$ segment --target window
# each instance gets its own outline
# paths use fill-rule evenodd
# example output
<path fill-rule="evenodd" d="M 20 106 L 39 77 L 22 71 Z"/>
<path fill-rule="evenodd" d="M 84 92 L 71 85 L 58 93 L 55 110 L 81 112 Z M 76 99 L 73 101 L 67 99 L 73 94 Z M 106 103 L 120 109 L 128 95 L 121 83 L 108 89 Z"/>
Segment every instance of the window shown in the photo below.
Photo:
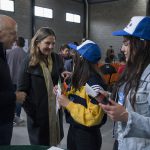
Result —
<path fill-rule="evenodd" d="M 35 13 L 34 11 L 35 16 L 38 16 L 48 18 L 53 18 L 53 10 L 51 9 L 41 7 L 37 6 L 35 6 Z"/>
<path fill-rule="evenodd" d="M 80 15 L 70 13 L 66 13 L 66 21 L 72 22 L 79 23 L 81 22 L 81 18 Z"/>
<path fill-rule="evenodd" d="M 0 0 L 0 10 L 2 10 L 14 12 L 14 1 L 10 0 Z"/>

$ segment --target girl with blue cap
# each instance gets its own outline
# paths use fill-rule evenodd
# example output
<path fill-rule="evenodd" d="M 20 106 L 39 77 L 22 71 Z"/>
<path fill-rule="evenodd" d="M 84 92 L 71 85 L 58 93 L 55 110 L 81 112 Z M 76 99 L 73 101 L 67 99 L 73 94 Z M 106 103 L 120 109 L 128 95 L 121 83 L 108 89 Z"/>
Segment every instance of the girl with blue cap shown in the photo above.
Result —
<path fill-rule="evenodd" d="M 71 82 L 71 87 L 72 88 L 68 89 L 67 96 L 63 95 L 59 96 L 59 103 L 65 108 L 66 116 L 66 120 L 70 125 L 68 133 L 67 142 L 67 149 L 72 150 L 100 150 L 101 146 L 102 140 L 100 129 L 100 128 L 106 121 L 106 115 L 104 115 L 104 111 L 102 109 L 98 104 L 95 97 L 99 94 L 100 90 L 106 90 L 106 85 L 105 85 L 101 76 L 98 72 L 97 68 L 98 68 L 97 64 L 101 57 L 101 51 L 97 44 L 92 41 L 88 40 L 87 40 L 78 46 L 69 43 L 69 47 L 75 50 L 75 52 L 73 58 L 73 63 L 74 67 Z M 89 95 L 87 91 L 86 87 L 89 87 L 94 94 L 94 96 Z"/>
<path fill-rule="evenodd" d="M 99 104 L 112 120 L 116 121 L 115 131 L 115 135 L 118 141 L 118 148 L 113 148 L 120 150 L 150 150 L 150 17 L 142 16 L 137 16 L 132 18 L 129 24 L 122 30 L 117 31 L 113 32 L 113 35 L 118 36 L 123 36 L 123 40 L 122 51 L 125 55 L 126 59 L 126 66 L 125 70 L 116 87 L 117 87 L 114 93 L 115 101 L 110 100 L 110 104 L 107 105 Z"/>

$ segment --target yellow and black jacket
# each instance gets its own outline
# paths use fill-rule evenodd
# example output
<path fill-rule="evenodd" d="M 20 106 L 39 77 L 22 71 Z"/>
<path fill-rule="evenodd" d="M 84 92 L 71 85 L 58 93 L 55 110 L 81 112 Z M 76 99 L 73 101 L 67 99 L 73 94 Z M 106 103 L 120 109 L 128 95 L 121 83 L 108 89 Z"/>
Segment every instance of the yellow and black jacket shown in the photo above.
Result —
<path fill-rule="evenodd" d="M 104 113 L 101 107 L 99 106 L 97 101 L 93 98 L 88 95 L 87 95 L 86 91 L 85 86 L 81 86 L 80 90 L 75 91 L 71 86 L 71 88 L 67 93 L 68 98 L 70 99 L 70 103 L 67 105 L 66 110 L 66 121 L 72 125 L 78 127 L 80 127 L 86 129 L 90 129 L 99 128 L 104 122 Z M 106 90 L 106 86 L 103 81 L 99 76 L 94 75 L 87 82 L 89 86 L 94 87 L 94 91 L 95 90 L 103 89 Z"/>

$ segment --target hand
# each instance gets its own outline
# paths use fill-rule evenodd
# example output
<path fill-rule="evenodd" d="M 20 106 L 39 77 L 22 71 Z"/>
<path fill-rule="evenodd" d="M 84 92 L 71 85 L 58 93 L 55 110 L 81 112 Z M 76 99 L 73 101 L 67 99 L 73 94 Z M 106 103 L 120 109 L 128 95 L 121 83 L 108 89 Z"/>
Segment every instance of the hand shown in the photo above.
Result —
<path fill-rule="evenodd" d="M 58 85 L 55 85 L 53 88 L 53 92 L 56 96 L 57 95 Z"/>
<path fill-rule="evenodd" d="M 99 104 L 102 108 L 108 115 L 113 121 L 118 121 L 127 122 L 128 120 L 128 113 L 125 108 L 121 105 L 117 103 L 112 100 L 110 100 L 110 102 L 111 104 L 106 105 L 99 103 L 101 104 Z"/>
<path fill-rule="evenodd" d="M 111 93 L 110 92 L 102 90 L 100 90 L 100 94 L 101 93 L 107 97 L 109 97 L 110 99 Z"/>
<path fill-rule="evenodd" d="M 65 82 L 66 80 L 66 79 L 70 78 L 72 76 L 72 72 L 66 71 L 65 71 L 61 73 L 61 75 L 64 79 Z"/>
<path fill-rule="evenodd" d="M 61 106 L 65 107 L 69 104 L 70 100 L 64 95 L 60 95 L 59 97 L 58 95 L 58 101 Z"/>
<path fill-rule="evenodd" d="M 16 93 L 16 101 L 20 103 L 23 103 L 25 101 L 27 94 L 24 92 L 20 91 L 16 91 L 15 95 Z"/>

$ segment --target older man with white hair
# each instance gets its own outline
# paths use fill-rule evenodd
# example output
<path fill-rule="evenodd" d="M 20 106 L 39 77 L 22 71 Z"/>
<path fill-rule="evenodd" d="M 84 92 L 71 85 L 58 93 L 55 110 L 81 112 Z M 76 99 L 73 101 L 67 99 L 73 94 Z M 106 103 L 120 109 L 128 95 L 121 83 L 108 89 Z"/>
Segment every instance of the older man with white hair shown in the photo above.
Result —
<path fill-rule="evenodd" d="M 26 93 L 22 92 L 18 92 L 14 93 L 13 90 L 13 88 L 10 76 L 9 68 L 7 63 L 5 54 L 7 49 L 11 48 L 12 44 L 13 44 L 17 37 L 17 24 L 15 20 L 8 16 L 4 15 L 0 15 L 0 145 L 9 145 L 11 140 L 12 135 L 13 123 L 14 113 L 15 107 L 15 103 L 16 99 L 17 101 L 22 103 L 25 99 L 26 97 Z"/>

